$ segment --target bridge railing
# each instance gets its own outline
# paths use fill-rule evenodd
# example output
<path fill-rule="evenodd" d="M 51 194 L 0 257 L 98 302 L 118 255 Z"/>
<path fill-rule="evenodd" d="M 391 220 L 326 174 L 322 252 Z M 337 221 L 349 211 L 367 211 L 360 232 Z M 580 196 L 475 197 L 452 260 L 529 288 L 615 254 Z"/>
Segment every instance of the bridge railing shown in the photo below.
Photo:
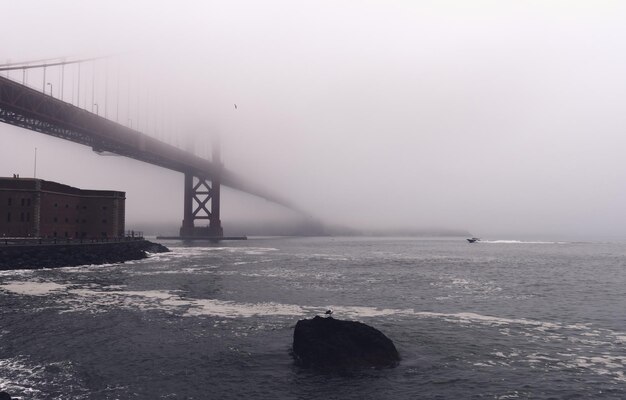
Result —
<path fill-rule="evenodd" d="M 135 236 L 106 237 L 94 238 L 60 238 L 22 237 L 0 237 L 0 246 L 38 245 L 71 244 L 110 243 L 115 243 L 144 240 L 143 233 L 141 232 L 135 232 Z"/>
<path fill-rule="evenodd" d="M 142 231 L 128 230 L 125 233 L 125 237 L 128 238 L 143 238 L 143 233 Z"/>

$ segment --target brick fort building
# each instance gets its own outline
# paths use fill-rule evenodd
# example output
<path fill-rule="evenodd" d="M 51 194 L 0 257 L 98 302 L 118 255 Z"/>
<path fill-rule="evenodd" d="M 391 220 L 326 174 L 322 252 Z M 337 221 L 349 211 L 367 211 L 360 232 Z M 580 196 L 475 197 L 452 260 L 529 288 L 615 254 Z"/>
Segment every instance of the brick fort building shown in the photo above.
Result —
<path fill-rule="evenodd" d="M 111 238 L 124 236 L 125 220 L 125 192 L 97 190 L 84 190 L 54 182 L 39 179 L 25 178 L 0 178 L 0 237 L 83 238 Z"/>

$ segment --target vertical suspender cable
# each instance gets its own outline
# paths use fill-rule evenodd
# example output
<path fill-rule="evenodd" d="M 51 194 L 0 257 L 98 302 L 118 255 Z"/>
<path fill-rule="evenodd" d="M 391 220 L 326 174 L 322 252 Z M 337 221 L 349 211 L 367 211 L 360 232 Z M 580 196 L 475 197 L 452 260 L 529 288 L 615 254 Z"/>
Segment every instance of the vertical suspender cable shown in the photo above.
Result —
<path fill-rule="evenodd" d="M 77 107 L 81 108 L 80 107 L 80 78 L 81 68 L 81 64 L 79 61 L 78 66 L 78 70 L 77 89 Z"/>
<path fill-rule="evenodd" d="M 92 113 L 93 113 L 95 102 L 95 61 L 96 60 L 92 61 L 92 99 L 91 104 L 92 102 L 91 109 Z"/>
<path fill-rule="evenodd" d="M 116 98 L 117 96 L 116 103 L 116 122 L 120 123 L 119 122 L 119 110 L 120 84 L 120 67 L 118 63 L 117 76 L 117 83 Z"/>
<path fill-rule="evenodd" d="M 108 112 L 108 105 L 107 107 L 108 101 L 108 74 L 109 70 L 108 65 L 108 58 L 105 62 L 105 99 L 104 97 L 105 106 L 104 117 L 107 118 Z"/>
<path fill-rule="evenodd" d="M 60 95 L 62 102 L 64 99 L 64 76 L 65 64 L 62 64 L 61 73 L 61 91 Z"/>
<path fill-rule="evenodd" d="M 140 131 L 140 124 L 139 126 L 140 118 L 140 109 L 139 111 L 140 103 L 140 93 L 139 78 L 137 81 L 136 101 L 136 107 L 137 111 L 136 120 L 136 130 L 139 131 Z"/>
<path fill-rule="evenodd" d="M 76 81 L 75 83 L 74 75 L 72 75 L 72 89 L 71 100 L 71 104 L 74 104 L 75 85 Z"/>
<path fill-rule="evenodd" d="M 131 111 L 130 107 L 131 95 L 131 90 L 130 75 L 128 75 L 127 79 L 127 103 L 126 107 L 127 111 L 127 120 L 128 120 L 127 124 L 130 123 L 130 127 L 132 130 L 132 126 Z"/>

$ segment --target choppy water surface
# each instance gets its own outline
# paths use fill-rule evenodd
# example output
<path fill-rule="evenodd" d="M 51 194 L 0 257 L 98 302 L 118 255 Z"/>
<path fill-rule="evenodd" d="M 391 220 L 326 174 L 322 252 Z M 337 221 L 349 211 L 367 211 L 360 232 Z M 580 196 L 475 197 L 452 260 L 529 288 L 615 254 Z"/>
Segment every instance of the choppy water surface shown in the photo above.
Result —
<path fill-rule="evenodd" d="M 626 399 L 626 245 L 591 243 L 530 243 L 499 241 L 469 245 L 463 240 L 374 239 L 354 238 L 308 238 L 304 239 L 266 239 L 188 246 L 178 242 L 165 242 L 174 252 L 131 263 L 46 270 L 0 272 L 0 388 L 22 399 L 220 399 L 248 398 L 299 399 L 450 399 L 457 398 L 524 399 L 572 398 Z M 399 367 L 342 376 L 315 373 L 295 367 L 289 354 L 295 321 L 324 312 L 330 306 L 339 318 L 362 320 L 386 333 L 396 344 L 403 359 Z"/>

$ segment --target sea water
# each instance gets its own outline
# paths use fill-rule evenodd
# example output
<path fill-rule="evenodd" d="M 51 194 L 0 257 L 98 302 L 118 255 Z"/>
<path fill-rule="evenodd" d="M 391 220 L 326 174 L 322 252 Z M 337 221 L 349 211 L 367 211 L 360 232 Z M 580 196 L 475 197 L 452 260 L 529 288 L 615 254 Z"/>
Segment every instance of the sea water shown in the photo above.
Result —
<path fill-rule="evenodd" d="M 0 272 L 0 388 L 21 399 L 474 399 L 626 399 L 626 245 L 617 243 L 586 243 L 495 241 L 469 244 L 464 239 L 373 238 L 260 238 L 237 242 L 183 244 L 175 241 L 163 242 L 173 251 L 126 264 Z M 294 324 L 300 319 L 322 314 L 331 307 L 336 318 L 362 321 L 379 329 L 395 342 L 403 360 L 397 368 L 343 373 L 323 373 L 297 367 L 290 354 Z"/>

